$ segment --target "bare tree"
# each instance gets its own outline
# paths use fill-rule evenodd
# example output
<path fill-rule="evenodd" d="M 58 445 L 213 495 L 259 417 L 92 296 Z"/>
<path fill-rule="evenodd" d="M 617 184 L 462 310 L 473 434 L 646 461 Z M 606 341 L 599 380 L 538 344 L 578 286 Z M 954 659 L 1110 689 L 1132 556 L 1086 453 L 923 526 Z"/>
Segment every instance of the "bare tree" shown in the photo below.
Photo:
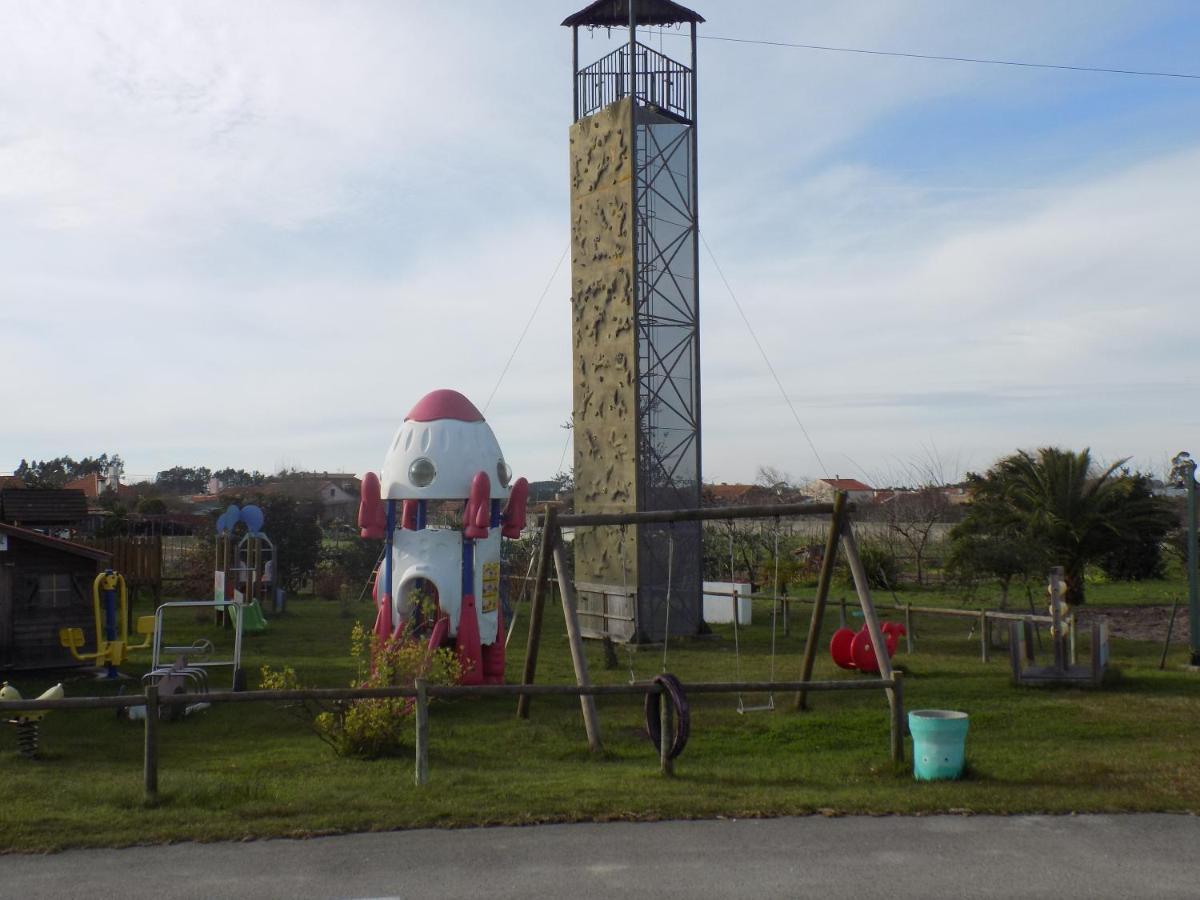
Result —
<path fill-rule="evenodd" d="M 906 484 L 911 487 L 897 489 L 882 505 L 878 517 L 898 541 L 908 548 L 914 561 L 916 582 L 924 585 L 928 551 L 935 541 L 938 524 L 958 520 L 957 510 L 948 498 L 947 489 L 958 476 L 958 460 L 946 461 L 934 446 L 924 448 L 923 455 L 907 463 L 894 483 Z"/>

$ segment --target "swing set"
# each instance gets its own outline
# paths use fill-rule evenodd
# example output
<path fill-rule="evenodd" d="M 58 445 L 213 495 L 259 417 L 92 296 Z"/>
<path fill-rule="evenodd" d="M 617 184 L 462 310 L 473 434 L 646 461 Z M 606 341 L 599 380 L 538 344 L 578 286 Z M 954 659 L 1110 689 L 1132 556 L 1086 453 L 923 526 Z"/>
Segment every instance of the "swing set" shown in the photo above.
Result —
<path fill-rule="evenodd" d="M 558 582 L 577 686 L 587 692 L 592 688 L 582 637 L 575 587 L 568 578 L 562 527 L 620 526 L 623 538 L 628 525 L 743 519 L 774 519 L 774 536 L 770 676 L 769 682 L 743 682 L 736 588 L 732 594 L 734 606 L 735 682 L 685 685 L 668 672 L 674 534 L 669 528 L 662 668 L 655 682 L 671 681 L 671 690 L 663 690 L 664 718 L 668 697 L 677 710 L 681 731 L 687 715 L 686 703 L 680 701 L 684 689 L 702 693 L 736 693 L 738 713 L 776 710 L 776 691 L 795 690 L 794 710 L 808 710 L 808 691 L 830 687 L 811 679 L 839 546 L 847 559 L 878 668 L 877 677 L 856 682 L 854 687 L 877 687 L 885 692 L 892 716 L 891 756 L 895 760 L 903 759 L 901 682 L 898 674 L 893 671 L 884 635 L 871 597 L 866 571 L 859 555 L 850 517 L 853 507 L 841 491 L 832 504 L 784 504 L 769 506 L 724 507 L 621 513 L 589 513 L 560 515 L 556 506 L 546 506 L 529 613 L 529 632 L 521 685 L 535 685 L 547 586 L 552 559 Z M 775 682 L 779 609 L 779 524 L 781 517 L 830 516 L 831 521 L 798 682 Z M 599 724 L 593 694 L 580 691 L 580 702 L 587 737 L 593 752 L 601 749 Z M 517 716 L 528 719 L 532 693 L 519 694 Z M 767 693 L 766 704 L 747 705 L 744 693 Z M 622 563 L 625 595 L 630 596 L 622 542 Z M 637 683 L 630 648 L 630 684 Z M 731 532 L 731 578 L 734 569 Z M 675 744 L 682 750 L 677 730 Z"/>

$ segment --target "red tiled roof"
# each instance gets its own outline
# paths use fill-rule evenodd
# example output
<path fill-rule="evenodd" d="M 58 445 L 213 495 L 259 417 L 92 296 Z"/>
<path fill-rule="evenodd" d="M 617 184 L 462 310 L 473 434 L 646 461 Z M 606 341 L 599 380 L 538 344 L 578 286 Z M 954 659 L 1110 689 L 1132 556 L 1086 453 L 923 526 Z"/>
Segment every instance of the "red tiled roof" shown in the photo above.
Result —
<path fill-rule="evenodd" d="M 835 490 L 846 491 L 873 491 L 871 487 L 856 479 L 830 478 L 826 478 L 820 480 Z"/>
<path fill-rule="evenodd" d="M 98 499 L 103 488 L 102 487 L 100 476 L 96 473 L 91 473 L 68 482 L 64 485 L 64 489 L 69 489 L 82 490 L 85 496 L 89 499 Z"/>

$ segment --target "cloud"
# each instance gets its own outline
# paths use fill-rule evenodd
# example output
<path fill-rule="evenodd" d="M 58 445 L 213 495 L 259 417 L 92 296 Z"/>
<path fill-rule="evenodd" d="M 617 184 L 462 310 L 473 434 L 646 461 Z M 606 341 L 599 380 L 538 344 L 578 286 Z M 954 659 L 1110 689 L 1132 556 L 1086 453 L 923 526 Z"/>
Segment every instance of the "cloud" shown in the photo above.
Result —
<path fill-rule="evenodd" d="M 570 105 L 568 4 L 364 3 L 13 3 L 0 6 L 0 54 L 15 77 L 0 82 L 0 334 L 8 339 L 0 398 L 10 425 L 0 437 L 0 469 L 24 457 L 121 451 L 134 473 L 181 465 L 373 467 L 397 420 L 427 388 L 457 385 L 481 404 L 491 391 L 567 239 L 566 133 Z M 1051 135 L 1073 128 L 1072 104 L 1100 89 L 1041 75 L 701 42 L 701 184 L 704 230 L 828 464 L 874 466 L 932 443 L 988 456 L 1028 442 L 1094 443 L 1125 453 L 1176 442 L 1195 383 L 1187 367 L 1196 338 L 1184 300 L 1196 279 L 1188 218 L 1196 203 L 1196 145 L 1172 94 L 1155 94 L 1136 130 L 1088 133 L 1112 152 L 1063 155 Z M 993 5 L 878 0 L 860 3 L 713 5 L 701 33 L 1067 61 L 1100 57 L 1161 21 L 1135 2 Z M 819 475 L 711 266 L 702 262 L 706 472 L 725 481 L 751 477 L 760 462 Z M 516 468 L 537 478 L 558 469 L 570 407 L 568 276 L 563 269 L 487 414 Z M 956 123 L 975 108 L 997 109 L 1045 155 L 1017 167 Z M 935 113 L 957 128 L 957 169 L 939 159 L 948 141 L 912 131 Z M 603 32 L 583 39 L 585 59 L 605 46 Z M 1153 138 L 1172 122 L 1174 149 Z"/>
<path fill-rule="evenodd" d="M 916 453 L 927 434 L 938 434 L 940 444 L 990 449 L 991 455 L 1032 442 L 1091 443 L 1113 456 L 1156 458 L 1165 443 L 1186 439 L 1175 430 L 1197 419 L 1187 412 L 1198 381 L 1190 352 L 1200 339 L 1192 298 L 1200 269 L 1190 222 L 1200 197 L 1200 148 L 1160 158 L 1031 203 L 1023 198 L 1004 220 L 972 221 L 970 204 L 962 205 L 947 225 L 952 234 L 917 243 L 903 239 L 903 254 L 879 253 L 863 268 L 856 248 L 833 248 L 821 255 L 819 267 L 806 260 L 755 279 L 753 295 L 741 298 L 818 446 L 843 447 L 868 460 L 883 452 Z M 755 377 L 745 370 L 754 353 L 748 339 L 725 338 L 707 343 L 706 420 L 720 435 Z M 729 336 L 739 332 L 712 277 L 707 280 L 707 332 Z M 796 468 L 813 467 L 797 429 L 794 457 L 772 460 Z M 737 346 L 738 371 L 723 373 L 714 360 Z M 780 311 L 801 306 L 830 315 L 784 317 Z M 710 466 L 720 465 L 721 442 L 707 441 Z M 775 405 L 777 421 L 790 419 L 780 400 Z M 845 183 L 857 192 L 858 179 Z"/>

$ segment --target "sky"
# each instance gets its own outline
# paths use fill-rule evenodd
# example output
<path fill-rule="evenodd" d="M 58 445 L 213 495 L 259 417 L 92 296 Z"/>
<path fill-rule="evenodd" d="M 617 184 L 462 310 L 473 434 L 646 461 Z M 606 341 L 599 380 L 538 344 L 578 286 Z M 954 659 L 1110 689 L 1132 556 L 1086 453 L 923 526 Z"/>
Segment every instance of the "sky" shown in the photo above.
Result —
<path fill-rule="evenodd" d="M 483 408 L 515 473 L 541 480 L 569 466 L 570 363 L 567 143 L 571 114 L 570 35 L 558 23 L 583 1 L 307 2 L 12 2 L 0 7 L 0 473 L 26 459 L 120 453 L 131 481 L 172 466 L 377 471 L 393 431 L 427 390 L 455 387 Z M 724 38 L 1200 74 L 1200 10 L 1192 0 L 974 0 L 700 2 L 698 137 L 701 229 L 713 255 L 701 252 L 703 474 L 707 481 L 752 481 L 761 465 L 801 478 L 842 476 L 895 485 L 934 469 L 947 481 L 1018 449 L 1060 444 L 1158 472 L 1178 449 L 1200 450 L 1197 349 L 1200 344 L 1200 80 L 944 62 L 739 43 Z M 653 31 L 642 40 L 686 61 L 687 39 Z M 603 56 L 615 35 L 582 34 L 582 62 Z"/>

